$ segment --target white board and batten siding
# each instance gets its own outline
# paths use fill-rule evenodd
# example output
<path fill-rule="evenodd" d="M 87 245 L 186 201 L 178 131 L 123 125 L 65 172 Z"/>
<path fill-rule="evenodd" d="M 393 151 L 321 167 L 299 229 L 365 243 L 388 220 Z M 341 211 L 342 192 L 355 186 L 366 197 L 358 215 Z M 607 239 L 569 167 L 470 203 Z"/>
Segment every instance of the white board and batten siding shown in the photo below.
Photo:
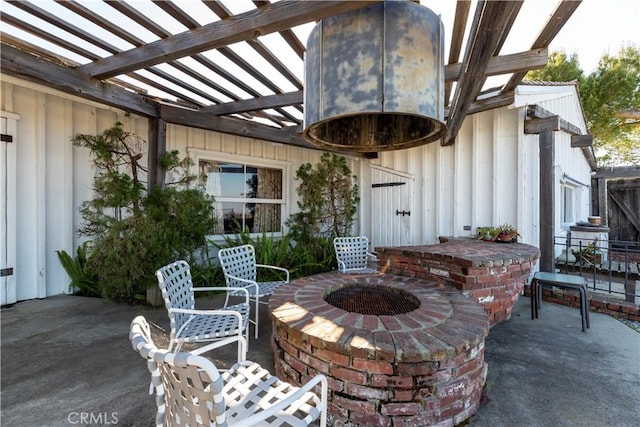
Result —
<path fill-rule="evenodd" d="M 46 87 L 3 75 L 1 84 L 0 105 L 3 120 L 8 116 L 17 116 L 13 141 L 15 152 L 15 178 L 16 196 L 14 201 L 16 216 L 13 227 L 15 232 L 15 257 L 13 267 L 17 301 L 39 298 L 70 292 L 68 286 L 70 280 L 58 261 L 56 250 L 64 250 L 73 255 L 83 240 L 76 232 L 81 220 L 79 209 L 82 202 L 92 197 L 91 185 L 94 174 L 90 157 L 87 149 L 73 146 L 71 139 L 77 133 L 96 134 L 110 127 L 117 121 L 125 123 L 126 128 L 146 137 L 147 133 L 147 120 L 141 117 L 129 116 L 122 111 L 67 95 Z M 2 251 L 8 251 L 3 243 Z"/>
<path fill-rule="evenodd" d="M 16 151 L 15 136 L 17 132 L 17 123 L 21 116 L 0 110 L 0 133 L 2 137 L 0 141 L 0 305 L 12 304 L 17 302 L 17 285 L 15 271 L 17 248 L 16 224 L 17 220 L 16 199 L 17 182 Z"/>
<path fill-rule="evenodd" d="M 379 158 L 370 161 L 370 167 L 361 167 L 363 187 L 369 187 L 377 168 L 385 168 L 388 172 L 411 177 L 415 188 L 410 197 L 411 218 L 408 222 L 411 244 L 436 244 L 439 236 L 474 237 L 478 226 L 497 226 L 506 222 L 516 226 L 521 235 L 520 241 L 539 246 L 539 156 L 538 135 L 524 135 L 524 122 L 528 105 L 536 104 L 578 127 L 586 134 L 586 127 L 576 88 L 573 84 L 559 86 L 519 85 L 513 105 L 467 116 L 453 145 L 444 147 L 436 142 L 407 150 L 380 153 Z M 581 150 L 570 146 L 570 134 L 558 130 L 555 134 L 555 180 L 556 184 L 555 235 L 565 234 L 567 226 L 562 222 L 560 203 L 560 184 L 571 183 L 578 191 L 575 209 L 576 220 L 586 219 L 589 214 L 590 167 Z M 362 233 L 373 237 L 373 247 L 387 243 L 374 237 L 386 234 L 375 227 L 388 227 L 386 232 L 391 233 L 392 221 L 382 211 L 376 210 L 373 197 L 363 197 L 361 211 L 371 213 L 371 219 L 362 221 Z M 401 187 L 389 187 L 396 190 L 396 197 L 401 198 Z"/>
<path fill-rule="evenodd" d="M 523 134 L 526 105 L 535 103 L 582 128 L 584 123 L 574 87 L 573 95 L 561 96 L 525 92 L 516 94 L 516 103 L 512 106 L 471 115 L 465 120 L 453 146 L 443 147 L 437 142 L 407 150 L 379 153 L 379 158 L 370 160 L 347 156 L 349 166 L 358 179 L 361 201 L 354 233 L 369 236 L 373 248 L 383 245 L 415 245 L 436 243 L 439 236 L 474 236 L 476 227 L 510 222 L 520 230 L 524 243 L 538 244 L 538 136 Z M 4 121 L 15 129 L 13 146 L 15 161 L 15 182 L 15 197 L 4 195 L 5 212 L 10 212 L 9 203 L 15 204 L 15 214 L 2 217 L 14 232 L 2 231 L 14 241 L 2 247 L 3 255 L 14 252 L 14 299 L 19 301 L 69 292 L 69 279 L 58 262 L 56 250 L 65 250 L 72 255 L 84 239 L 76 233 L 81 221 L 79 210 L 81 204 L 92 197 L 91 185 L 95 173 L 88 150 L 73 146 L 70 140 L 75 133 L 98 134 L 118 121 L 125 123 L 125 129 L 147 140 L 148 119 L 9 76 L 2 76 L 0 107 Z M 167 150 L 175 149 L 194 158 L 236 160 L 257 166 L 276 165 L 284 170 L 284 220 L 297 210 L 296 171 L 304 163 L 317 164 L 322 152 L 209 131 L 167 124 Z M 561 176 L 569 176 L 574 181 L 589 183 L 589 168 L 579 149 L 570 149 L 570 136 L 556 131 L 556 174 L 559 186 Z M 584 200 L 578 208 L 585 219 L 588 214 L 588 188 L 584 188 Z M 561 227 L 559 216 L 556 229 Z"/>
<path fill-rule="evenodd" d="M 439 141 L 407 150 L 380 153 L 379 158 L 371 161 L 370 168 L 364 171 L 374 176 L 376 168 L 384 168 L 390 172 L 411 177 L 415 188 L 410 197 L 410 244 L 437 244 L 439 236 L 474 236 L 476 227 L 509 222 L 524 230 L 523 224 L 519 224 L 517 213 L 519 190 L 523 185 L 517 180 L 519 167 L 517 111 L 498 109 L 469 116 L 465 121 L 453 145 L 441 147 Z M 384 215 L 371 205 L 372 223 L 380 226 L 389 222 L 389 218 L 375 218 L 376 214 Z M 375 238 L 371 239 L 374 246 L 385 245 L 384 241 Z M 373 230 L 362 231 L 373 236 L 384 234 Z M 362 210 L 366 212 L 368 200 L 363 200 Z M 389 187 L 397 190 L 399 198 L 401 187 Z M 365 183 L 371 178 L 362 177 Z"/>

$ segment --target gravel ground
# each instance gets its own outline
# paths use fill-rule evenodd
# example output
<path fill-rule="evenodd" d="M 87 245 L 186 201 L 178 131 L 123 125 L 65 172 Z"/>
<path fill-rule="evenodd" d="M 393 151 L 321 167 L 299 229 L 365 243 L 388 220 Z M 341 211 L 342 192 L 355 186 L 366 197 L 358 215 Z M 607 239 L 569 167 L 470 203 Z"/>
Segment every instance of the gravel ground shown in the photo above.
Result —
<path fill-rule="evenodd" d="M 617 319 L 631 328 L 640 333 L 640 322 L 636 321 L 629 320 L 625 319 Z"/>

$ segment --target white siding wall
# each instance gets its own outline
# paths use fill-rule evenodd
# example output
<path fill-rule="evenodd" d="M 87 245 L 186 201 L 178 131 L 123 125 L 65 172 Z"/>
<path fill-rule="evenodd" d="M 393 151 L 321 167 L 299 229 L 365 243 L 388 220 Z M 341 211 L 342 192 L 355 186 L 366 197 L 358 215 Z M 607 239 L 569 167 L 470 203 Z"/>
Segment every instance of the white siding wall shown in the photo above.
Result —
<path fill-rule="evenodd" d="M 415 244 L 437 243 L 439 236 L 474 236 L 477 227 L 509 223 L 515 225 L 521 234 L 520 241 L 538 246 L 539 242 L 539 159 L 538 135 L 524 135 L 524 123 L 527 104 L 537 104 L 579 127 L 586 134 L 582 112 L 574 87 L 546 88 L 547 93 L 534 93 L 520 98 L 517 108 L 506 107 L 467 116 L 453 146 L 443 147 L 437 142 L 408 150 L 381 153 L 379 158 L 370 162 L 402 172 L 412 174 L 416 182 L 416 192 L 411 209 L 419 214 L 412 217 L 412 231 L 416 237 Z M 570 135 L 564 132 L 556 132 L 555 139 L 556 200 L 555 225 L 556 235 L 562 235 L 560 200 L 560 183 L 563 173 L 584 184 L 590 185 L 590 168 L 580 149 L 570 147 Z M 582 185 L 578 218 L 585 220 L 589 214 L 590 188 Z M 363 221 L 362 234 L 368 234 L 369 230 Z M 362 167 L 363 178 L 366 183 L 367 168 Z M 367 206 L 363 200 L 363 209 Z"/>
<path fill-rule="evenodd" d="M 81 204 L 92 197 L 92 180 L 95 173 L 88 149 L 73 146 L 70 140 L 75 134 L 97 134 L 110 127 L 117 121 L 124 123 L 126 129 L 147 140 L 148 136 L 148 120 L 110 107 L 80 99 L 46 87 L 7 76 L 2 76 L 0 99 L 0 110 L 20 114 L 15 142 L 17 149 L 17 259 L 14 271 L 16 277 L 18 301 L 68 293 L 69 278 L 58 262 L 56 250 L 64 250 L 73 255 L 76 249 L 86 238 L 78 235 L 77 230 L 82 221 L 79 210 Z M 298 198 L 295 174 L 302 163 L 318 163 L 322 151 L 310 150 L 181 126 L 167 124 L 167 150 L 178 149 L 183 157 L 189 149 L 206 150 L 241 156 L 247 159 L 257 158 L 285 162 L 289 165 L 285 191 L 288 196 L 286 218 L 296 210 Z M 361 163 L 358 158 L 347 157 L 349 166 L 355 175 L 360 175 Z M 366 213 L 360 212 L 361 217 L 367 218 Z M 369 198 L 366 192 L 362 197 Z"/>
<path fill-rule="evenodd" d="M 438 142 L 407 150 L 381 153 L 379 158 L 370 162 L 414 175 L 417 185 L 411 211 L 419 214 L 412 217 L 412 229 L 415 236 L 421 236 L 415 244 L 428 244 L 437 242 L 439 236 L 473 236 L 477 226 L 498 225 L 507 222 L 515 225 L 525 237 L 531 235 L 532 222 L 524 217 L 524 211 L 519 214 L 519 205 L 526 197 L 521 190 L 530 176 L 519 172 L 527 166 L 521 158 L 521 148 L 519 142 L 519 117 L 522 111 L 503 108 L 470 116 L 465 120 L 453 146 L 442 147 Z M 363 234 L 369 231 L 363 226 Z"/>
<path fill-rule="evenodd" d="M 17 176 L 16 219 L 17 249 L 15 270 L 18 300 L 38 298 L 69 292 L 68 288 L 69 278 L 58 262 L 56 251 L 62 249 L 73 255 L 76 248 L 84 240 L 75 232 L 82 221 L 78 209 L 82 202 L 91 198 L 91 182 L 94 175 L 88 150 L 73 146 L 70 140 L 77 133 L 96 134 L 111 126 L 117 121 L 123 122 L 128 129 L 147 139 L 147 120 L 139 117 L 127 117 L 124 112 L 68 96 L 59 92 L 3 75 L 0 99 L 0 110 L 17 113 L 21 118 L 17 123 L 17 133 L 14 137 L 16 148 Z"/>

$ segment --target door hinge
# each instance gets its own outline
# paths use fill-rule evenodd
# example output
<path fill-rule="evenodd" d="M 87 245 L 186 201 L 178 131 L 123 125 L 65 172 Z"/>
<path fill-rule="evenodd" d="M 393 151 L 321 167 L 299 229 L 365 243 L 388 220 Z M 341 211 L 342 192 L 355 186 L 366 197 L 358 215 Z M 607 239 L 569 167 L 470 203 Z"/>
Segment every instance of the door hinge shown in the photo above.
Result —
<path fill-rule="evenodd" d="M 396 215 L 400 215 L 405 216 L 405 215 L 410 216 L 411 212 L 409 211 L 401 210 L 403 211 L 396 210 Z"/>
<path fill-rule="evenodd" d="M 5 142 L 12 143 L 13 141 L 13 136 L 9 134 L 0 134 L 0 140 L 1 142 Z"/>
<path fill-rule="evenodd" d="M 13 271 L 14 269 L 10 267 L 11 268 L 8 268 L 0 269 L 0 277 L 12 276 L 13 275 Z"/>

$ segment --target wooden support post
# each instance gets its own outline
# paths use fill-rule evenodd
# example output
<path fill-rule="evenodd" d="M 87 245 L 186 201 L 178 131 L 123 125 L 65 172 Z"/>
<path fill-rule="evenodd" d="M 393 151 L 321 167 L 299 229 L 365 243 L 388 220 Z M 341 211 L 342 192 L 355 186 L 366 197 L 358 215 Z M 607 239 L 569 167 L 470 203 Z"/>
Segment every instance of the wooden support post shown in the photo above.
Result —
<path fill-rule="evenodd" d="M 572 135 L 572 147 L 584 147 L 589 145 L 591 138 L 587 135 L 581 135 L 581 131 L 578 127 L 537 105 L 530 105 L 527 109 L 527 119 L 524 123 L 524 134 L 539 134 L 540 187 L 539 196 L 539 221 L 540 225 L 539 236 L 541 257 L 540 258 L 540 271 L 547 272 L 555 272 L 554 257 L 554 245 L 556 208 L 555 210 L 556 190 L 554 147 L 554 131 L 563 131 Z"/>
<path fill-rule="evenodd" d="M 609 222 L 608 221 L 607 195 L 607 183 L 605 178 L 597 178 L 598 186 L 598 214 L 601 218 L 601 224 L 608 227 Z"/>
<path fill-rule="evenodd" d="M 166 121 L 157 117 L 148 119 L 148 141 L 147 166 L 148 166 L 147 187 L 149 192 L 154 185 L 164 185 L 164 171 L 160 164 L 160 159 L 164 154 L 166 150 Z M 146 289 L 146 303 L 151 306 L 156 307 L 161 307 L 164 303 L 160 290 L 158 286 L 151 286 Z"/>
<path fill-rule="evenodd" d="M 555 272 L 554 265 L 554 243 L 555 199 L 554 146 L 554 130 L 544 130 L 539 132 L 540 183 L 539 191 L 540 197 L 539 205 L 540 241 L 540 271 L 549 272 Z"/>
<path fill-rule="evenodd" d="M 157 118 L 149 118 L 148 144 L 149 142 L 148 160 L 148 189 L 150 190 L 154 185 L 158 184 L 163 185 L 164 181 L 164 171 L 160 166 L 160 159 L 164 154 L 166 150 L 166 123 L 163 119 Z"/>

